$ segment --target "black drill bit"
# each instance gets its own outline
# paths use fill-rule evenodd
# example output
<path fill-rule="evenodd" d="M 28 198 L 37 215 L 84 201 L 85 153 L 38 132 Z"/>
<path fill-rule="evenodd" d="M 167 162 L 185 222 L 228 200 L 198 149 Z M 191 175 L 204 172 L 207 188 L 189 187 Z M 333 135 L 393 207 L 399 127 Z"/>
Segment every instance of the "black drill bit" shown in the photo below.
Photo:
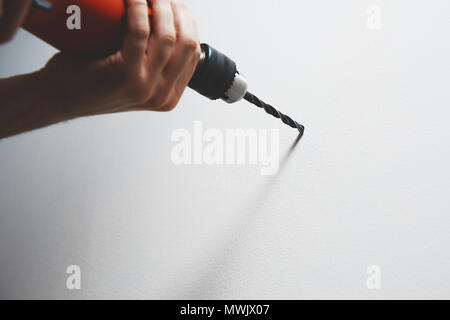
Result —
<path fill-rule="evenodd" d="M 225 55 L 207 44 L 202 44 L 202 57 L 190 82 L 189 87 L 212 100 L 215 100 L 220 98 L 228 103 L 235 103 L 243 98 L 249 102 L 263 109 L 269 114 L 277 118 L 281 119 L 281 121 L 289 126 L 298 130 L 301 137 L 304 133 L 304 126 L 285 115 L 280 112 L 272 106 L 267 104 L 246 90 L 248 87 L 246 79 L 238 72 L 236 63 Z"/>
<path fill-rule="evenodd" d="M 244 99 L 260 108 L 262 108 L 269 114 L 277 118 L 281 119 L 281 121 L 289 126 L 298 130 L 300 134 L 300 136 L 303 136 L 305 128 L 304 126 L 295 121 L 289 117 L 283 114 L 276 109 L 272 106 L 268 104 L 265 103 L 258 98 L 254 95 L 249 92 L 247 92 L 244 97 Z"/>

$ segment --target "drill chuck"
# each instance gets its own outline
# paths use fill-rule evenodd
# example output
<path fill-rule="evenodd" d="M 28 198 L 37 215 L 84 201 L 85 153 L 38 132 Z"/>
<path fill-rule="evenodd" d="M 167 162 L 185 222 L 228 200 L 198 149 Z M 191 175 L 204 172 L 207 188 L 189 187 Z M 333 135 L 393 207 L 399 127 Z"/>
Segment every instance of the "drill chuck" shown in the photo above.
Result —
<path fill-rule="evenodd" d="M 237 71 L 236 63 L 225 55 L 207 44 L 201 44 L 202 56 L 197 68 L 189 85 L 189 87 L 204 96 L 214 100 L 221 99 L 229 103 L 234 103 L 244 98 L 248 87 L 246 79 Z"/>

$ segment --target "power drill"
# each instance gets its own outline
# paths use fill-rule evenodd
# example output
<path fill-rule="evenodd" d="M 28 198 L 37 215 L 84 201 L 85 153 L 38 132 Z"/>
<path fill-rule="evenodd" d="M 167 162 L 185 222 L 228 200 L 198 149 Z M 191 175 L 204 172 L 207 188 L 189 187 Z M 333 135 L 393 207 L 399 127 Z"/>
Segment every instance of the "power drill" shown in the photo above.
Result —
<path fill-rule="evenodd" d="M 61 51 L 84 56 L 105 56 L 118 50 L 120 46 L 126 31 L 125 24 L 125 17 L 126 7 L 125 0 L 34 0 L 31 11 L 24 24 L 24 29 Z M 204 96 L 212 100 L 221 99 L 231 104 L 244 99 L 263 109 L 268 113 L 280 119 L 286 124 L 298 130 L 301 136 L 304 132 L 304 127 L 270 105 L 266 104 L 248 91 L 248 84 L 246 78 L 239 73 L 235 62 L 222 53 L 207 44 L 201 44 L 202 55 L 195 72 L 188 86 Z M 81 14 L 82 27 L 74 30 L 67 27 L 67 20 L 72 10 L 79 9 Z M 149 2 L 149 17 L 151 20 L 152 10 Z"/>

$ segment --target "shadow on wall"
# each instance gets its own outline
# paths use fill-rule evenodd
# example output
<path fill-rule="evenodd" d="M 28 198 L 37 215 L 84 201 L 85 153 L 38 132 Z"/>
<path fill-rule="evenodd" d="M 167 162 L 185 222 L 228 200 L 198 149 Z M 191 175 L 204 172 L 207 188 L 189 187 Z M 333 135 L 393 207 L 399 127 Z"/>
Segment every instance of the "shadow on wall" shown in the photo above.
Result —
<path fill-rule="evenodd" d="M 245 241 L 246 235 L 252 225 L 257 221 L 259 213 L 261 212 L 266 200 L 276 185 L 278 180 L 284 172 L 288 164 L 302 137 L 303 136 L 299 135 L 280 161 L 280 167 L 278 173 L 270 178 L 259 190 L 251 203 L 256 204 L 251 206 L 253 209 L 240 224 L 236 225 L 232 233 L 233 237 L 216 250 L 217 255 L 209 258 L 210 263 L 206 264 L 208 269 L 202 271 L 198 278 L 190 283 L 185 290 L 180 292 L 181 299 L 217 299 L 224 298 L 226 289 L 226 285 L 217 281 L 217 279 L 225 279 L 224 275 L 231 270 L 235 269 L 233 264 L 234 258 L 239 250 L 241 244 Z"/>

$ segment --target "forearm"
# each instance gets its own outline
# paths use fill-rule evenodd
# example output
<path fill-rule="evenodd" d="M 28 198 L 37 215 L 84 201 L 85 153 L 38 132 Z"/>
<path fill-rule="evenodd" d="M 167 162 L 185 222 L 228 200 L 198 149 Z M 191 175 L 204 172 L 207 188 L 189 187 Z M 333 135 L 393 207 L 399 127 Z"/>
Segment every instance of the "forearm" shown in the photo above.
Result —
<path fill-rule="evenodd" d="M 0 139 L 51 125 L 68 119 L 67 112 L 63 111 L 63 106 L 56 95 L 52 93 L 50 88 L 43 78 L 41 72 L 37 72 L 6 79 L 0 79 L 0 97 L 1 101 L 0 110 Z"/>

